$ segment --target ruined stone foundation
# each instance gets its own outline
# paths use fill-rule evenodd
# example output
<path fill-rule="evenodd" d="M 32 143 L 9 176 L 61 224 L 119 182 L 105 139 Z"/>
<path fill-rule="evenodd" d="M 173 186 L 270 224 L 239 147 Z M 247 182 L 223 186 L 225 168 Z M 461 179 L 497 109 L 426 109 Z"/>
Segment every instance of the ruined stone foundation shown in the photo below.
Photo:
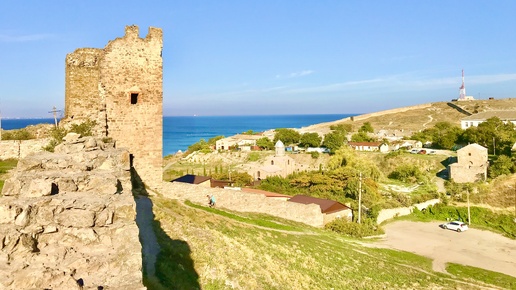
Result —
<path fill-rule="evenodd" d="M 97 289 L 101 286 L 105 289 L 145 289 L 142 283 L 142 262 L 141 247 L 138 237 L 138 228 L 135 222 L 135 204 L 131 190 L 131 183 L 129 153 L 92 137 L 81 138 L 78 134 L 68 134 L 64 143 L 57 146 L 54 153 L 46 152 L 30 155 L 20 160 L 17 167 L 5 183 L 0 200 L 0 289 Z"/>

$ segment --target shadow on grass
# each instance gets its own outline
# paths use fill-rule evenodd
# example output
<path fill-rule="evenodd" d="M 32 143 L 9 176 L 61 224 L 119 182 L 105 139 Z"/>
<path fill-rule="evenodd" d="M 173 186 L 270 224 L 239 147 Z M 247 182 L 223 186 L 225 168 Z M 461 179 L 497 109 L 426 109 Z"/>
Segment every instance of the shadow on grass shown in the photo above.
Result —
<path fill-rule="evenodd" d="M 152 200 L 149 197 L 144 185 L 136 171 L 133 167 L 131 170 L 131 178 L 133 189 L 133 194 L 136 205 L 136 223 L 139 229 L 139 239 L 142 246 L 142 260 L 143 282 L 146 287 L 150 290 L 173 289 L 201 289 L 198 281 L 199 277 L 194 267 L 194 263 L 191 257 L 191 251 L 189 245 L 184 241 L 171 239 L 162 228 L 160 222 L 154 219 Z"/>

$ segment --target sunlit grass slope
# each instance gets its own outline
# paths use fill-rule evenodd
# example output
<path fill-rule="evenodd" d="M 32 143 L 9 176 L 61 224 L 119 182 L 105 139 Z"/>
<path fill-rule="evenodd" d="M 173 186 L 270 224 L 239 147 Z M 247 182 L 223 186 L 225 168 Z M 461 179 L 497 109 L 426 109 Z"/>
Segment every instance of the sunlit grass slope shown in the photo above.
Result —
<path fill-rule="evenodd" d="M 367 246 L 372 242 L 351 239 L 326 231 L 263 216 L 241 215 L 169 200 L 158 197 L 153 197 L 156 218 L 155 227 L 162 250 L 157 262 L 156 275 L 164 289 L 478 289 L 488 285 L 467 274 L 474 273 L 477 277 L 478 271 L 462 271 L 459 277 L 446 274 L 433 272 L 430 259 L 409 253 Z M 503 285 L 515 285 L 516 280 L 508 276 Z M 497 281 L 483 279 L 496 289 Z M 491 276 L 486 270 L 485 275 Z"/>

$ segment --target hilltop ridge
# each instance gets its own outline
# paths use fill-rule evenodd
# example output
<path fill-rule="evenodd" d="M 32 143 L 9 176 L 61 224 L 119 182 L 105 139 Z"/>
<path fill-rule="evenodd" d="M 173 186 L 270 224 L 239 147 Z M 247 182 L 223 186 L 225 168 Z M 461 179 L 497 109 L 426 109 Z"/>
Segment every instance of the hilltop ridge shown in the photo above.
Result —
<path fill-rule="evenodd" d="M 377 112 L 369 113 L 330 122 L 316 124 L 298 129 L 301 133 L 310 132 L 317 132 L 321 134 L 325 134 L 331 131 L 329 126 L 341 124 L 351 124 L 355 131 L 366 122 L 370 122 L 375 131 L 382 130 L 397 131 L 409 135 L 420 130 L 434 126 L 438 122 L 448 122 L 460 126 L 460 120 L 470 114 L 495 110 L 516 110 L 516 98 L 503 99 L 477 100 L 457 102 L 441 102 L 429 103 L 386 110 Z"/>

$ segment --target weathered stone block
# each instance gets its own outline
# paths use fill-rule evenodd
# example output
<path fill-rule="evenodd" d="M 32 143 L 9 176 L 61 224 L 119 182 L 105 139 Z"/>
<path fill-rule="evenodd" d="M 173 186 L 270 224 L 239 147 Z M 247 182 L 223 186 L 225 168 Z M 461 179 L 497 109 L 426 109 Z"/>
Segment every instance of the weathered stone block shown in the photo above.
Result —
<path fill-rule="evenodd" d="M 73 227 L 80 228 L 91 227 L 94 225 L 95 213 L 89 210 L 73 209 L 66 209 L 55 217 L 56 222 L 61 225 L 65 227 Z"/>
<path fill-rule="evenodd" d="M 26 206 L 23 210 L 15 219 L 15 225 L 20 227 L 24 227 L 28 225 L 30 222 L 31 206 Z"/>
<path fill-rule="evenodd" d="M 7 196 L 11 196 L 18 195 L 20 192 L 21 187 L 21 183 L 19 180 L 15 179 L 9 179 L 5 181 L 4 186 L 2 190 L 2 195 Z"/>
<path fill-rule="evenodd" d="M 0 224 L 10 223 L 14 222 L 15 219 L 17 215 L 18 215 L 22 212 L 21 208 L 16 206 L 16 205 L 5 204 L 1 204 L 0 207 Z"/>
<path fill-rule="evenodd" d="M 95 222 L 95 226 L 98 227 L 107 226 L 105 225 L 110 225 L 113 223 L 114 211 L 114 210 L 110 208 L 107 208 L 105 209 L 97 215 Z"/>

